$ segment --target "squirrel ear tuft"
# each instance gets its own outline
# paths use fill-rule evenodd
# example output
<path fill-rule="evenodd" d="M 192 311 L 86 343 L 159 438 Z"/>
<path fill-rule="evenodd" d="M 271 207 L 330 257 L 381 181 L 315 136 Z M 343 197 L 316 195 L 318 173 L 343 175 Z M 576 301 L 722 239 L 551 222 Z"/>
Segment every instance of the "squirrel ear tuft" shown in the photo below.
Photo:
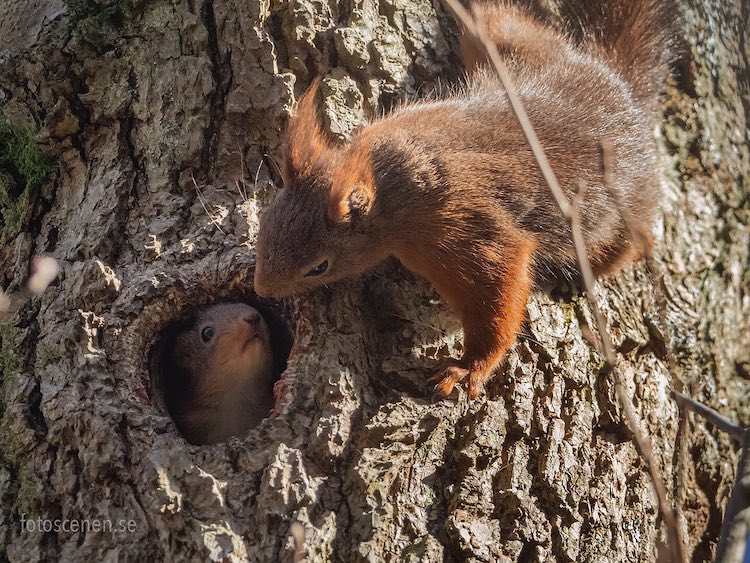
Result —
<path fill-rule="evenodd" d="M 353 222 L 367 215 L 372 206 L 373 200 L 373 191 L 361 181 L 353 184 L 349 184 L 347 188 L 343 189 L 337 189 L 334 185 L 329 198 L 328 215 L 331 220 L 335 222 Z"/>
<path fill-rule="evenodd" d="M 319 76 L 313 82 L 300 99 L 297 106 L 296 114 L 290 119 L 285 142 L 285 155 L 283 171 L 284 181 L 288 182 L 291 178 L 303 176 L 329 148 L 329 143 L 319 124 L 316 103 L 316 97 L 320 82 Z"/>

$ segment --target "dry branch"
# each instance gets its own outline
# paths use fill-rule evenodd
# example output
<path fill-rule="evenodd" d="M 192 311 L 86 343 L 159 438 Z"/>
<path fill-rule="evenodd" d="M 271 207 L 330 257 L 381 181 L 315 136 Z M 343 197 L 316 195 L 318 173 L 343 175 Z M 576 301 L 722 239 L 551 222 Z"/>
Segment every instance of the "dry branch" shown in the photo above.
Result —
<path fill-rule="evenodd" d="M 470 13 L 456 0 L 443 0 L 465 28 L 485 49 L 507 95 L 511 109 L 520 126 L 534 156 L 536 162 L 562 213 L 570 225 L 577 258 L 590 305 L 599 331 L 606 362 L 614 376 L 616 392 L 639 453 L 647 466 L 658 501 L 659 509 L 665 523 L 672 562 L 686 562 L 684 546 L 679 534 L 674 512 L 668 499 L 666 488 L 653 454 L 650 437 L 644 432 L 623 384 L 611 338 L 594 296 L 594 277 L 585 247 L 580 221 L 579 206 L 585 187 L 579 190 L 571 203 L 559 184 L 522 103 L 509 72 L 493 42 L 489 41 Z"/>
<path fill-rule="evenodd" d="M 750 532 L 750 484 L 747 479 L 750 475 L 750 430 L 745 430 L 742 440 L 741 458 L 737 468 L 733 489 L 726 508 L 717 547 L 716 563 L 734 563 L 746 560 L 746 554 Z"/>
<path fill-rule="evenodd" d="M 750 532 L 750 484 L 747 479 L 750 474 L 750 429 L 745 429 L 733 423 L 718 412 L 683 394 L 673 391 L 674 397 L 682 407 L 702 417 L 719 429 L 727 433 L 741 444 L 741 457 L 737 469 L 734 485 L 725 512 L 717 548 L 716 563 L 734 563 L 743 561 L 746 554 Z"/>
<path fill-rule="evenodd" d="M 746 430 L 735 424 L 725 417 L 714 410 L 691 398 L 674 390 L 673 394 L 678 403 L 687 409 L 701 416 L 719 429 L 725 432 L 739 442 L 742 443 Z"/>

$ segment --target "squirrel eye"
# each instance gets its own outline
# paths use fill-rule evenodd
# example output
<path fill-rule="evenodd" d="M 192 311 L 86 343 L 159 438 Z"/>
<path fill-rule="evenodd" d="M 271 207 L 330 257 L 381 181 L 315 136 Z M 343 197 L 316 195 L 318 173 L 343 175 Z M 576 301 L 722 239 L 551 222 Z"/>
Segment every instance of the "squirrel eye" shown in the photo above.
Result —
<path fill-rule="evenodd" d="M 206 326 L 201 332 L 201 337 L 203 341 L 203 342 L 207 343 L 212 339 L 215 334 L 215 329 L 210 326 Z"/>
<path fill-rule="evenodd" d="M 326 272 L 328 268 L 328 260 L 324 260 L 324 261 L 309 271 L 305 276 L 306 277 L 318 276 Z"/>

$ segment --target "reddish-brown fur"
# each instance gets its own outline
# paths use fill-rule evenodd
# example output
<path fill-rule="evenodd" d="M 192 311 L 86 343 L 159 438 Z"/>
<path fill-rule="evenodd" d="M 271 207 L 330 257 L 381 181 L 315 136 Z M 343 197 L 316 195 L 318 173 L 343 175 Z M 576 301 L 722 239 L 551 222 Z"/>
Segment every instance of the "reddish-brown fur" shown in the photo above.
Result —
<path fill-rule="evenodd" d="M 552 33 L 542 22 L 535 20 L 533 16 L 521 7 L 517 6 L 486 2 L 478 2 L 473 5 L 473 13 L 485 37 L 495 44 L 500 54 L 519 56 L 529 63 L 542 66 L 545 62 L 561 57 L 566 45 L 565 40 L 557 33 Z M 471 34 L 463 33 L 459 36 L 462 60 L 467 70 L 474 71 L 486 65 L 487 61 L 486 49 Z"/>
<path fill-rule="evenodd" d="M 285 186 L 261 220 L 254 288 L 261 295 L 283 296 L 359 273 L 392 255 L 408 268 L 429 280 L 461 319 L 465 334 L 464 356 L 441 367 L 439 390 L 447 395 L 457 383 L 466 380 L 470 397 L 476 396 L 519 332 L 532 283 L 541 279 L 575 275 L 575 257 L 570 230 L 553 199 L 494 74 L 480 69 L 472 75 L 465 90 L 447 99 L 411 104 L 361 129 L 343 148 L 329 144 L 320 128 L 315 109 L 315 85 L 302 98 L 287 137 Z M 658 195 L 652 130 L 655 95 L 667 73 L 668 36 L 663 21 L 666 9 L 655 0 L 611 0 L 612 14 L 585 15 L 586 3 L 566 0 L 562 11 L 591 30 L 578 30 L 579 42 L 552 28 L 521 8 L 484 3 L 476 7 L 477 16 L 510 68 L 526 108 L 564 191 L 572 197 L 582 181 L 588 186 L 582 208 L 582 226 L 589 256 L 598 275 L 612 272 L 637 257 L 615 202 L 645 227 L 650 227 Z M 601 140 L 606 137 L 614 148 L 615 199 L 602 183 Z M 485 60 L 473 41 L 463 37 L 461 51 L 468 67 L 481 67 Z M 630 43 L 626 69 L 624 55 L 610 50 L 623 44 L 625 36 Z M 637 25 L 636 29 L 622 29 L 622 23 Z"/>

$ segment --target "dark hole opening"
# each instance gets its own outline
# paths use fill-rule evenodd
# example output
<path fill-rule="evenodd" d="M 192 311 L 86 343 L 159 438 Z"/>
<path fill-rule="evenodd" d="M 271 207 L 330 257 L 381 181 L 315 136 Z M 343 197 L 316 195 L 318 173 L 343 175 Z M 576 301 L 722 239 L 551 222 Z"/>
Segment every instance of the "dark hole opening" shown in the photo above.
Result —
<path fill-rule="evenodd" d="M 257 309 L 265 319 L 270 331 L 274 361 L 274 381 L 278 381 L 282 373 L 286 370 L 288 358 L 292 348 L 294 340 L 293 334 L 285 315 L 281 313 L 277 307 L 266 302 L 255 299 L 248 299 L 241 301 Z"/>
<path fill-rule="evenodd" d="M 212 443 L 225 441 L 225 439 L 205 441 L 193 439 L 179 421 L 178 410 L 192 391 L 191 382 L 185 375 L 184 370 L 177 365 L 171 351 L 175 349 L 177 338 L 186 331 L 196 326 L 200 312 L 215 305 L 234 303 L 243 303 L 256 309 L 262 316 L 268 326 L 272 357 L 272 376 L 271 387 L 278 381 L 287 366 L 287 362 L 293 343 L 293 334 L 288 320 L 291 316 L 285 303 L 271 303 L 247 296 L 235 300 L 231 296 L 227 299 L 191 308 L 178 318 L 166 326 L 160 333 L 150 352 L 151 395 L 153 403 L 163 412 L 171 417 L 184 437 L 193 443 Z M 245 431 L 230 434 L 241 436 Z M 265 412 L 263 418 L 268 418 Z"/>

